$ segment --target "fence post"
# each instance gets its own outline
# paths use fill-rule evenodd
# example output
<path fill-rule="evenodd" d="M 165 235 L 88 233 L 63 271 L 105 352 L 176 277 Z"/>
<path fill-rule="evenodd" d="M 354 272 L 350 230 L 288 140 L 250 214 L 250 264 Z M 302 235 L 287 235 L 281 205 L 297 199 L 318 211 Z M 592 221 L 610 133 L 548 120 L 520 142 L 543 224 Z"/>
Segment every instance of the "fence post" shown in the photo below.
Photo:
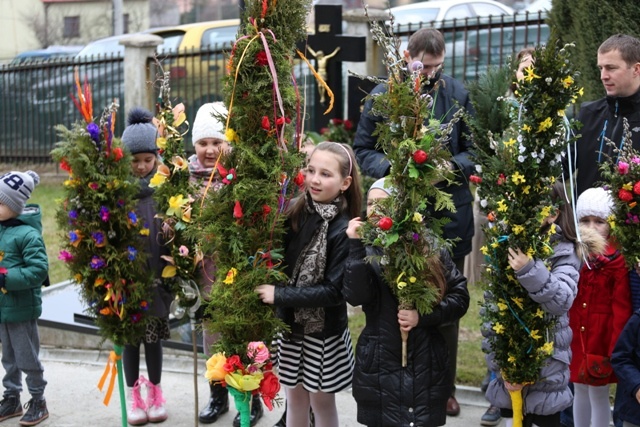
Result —
<path fill-rule="evenodd" d="M 130 109 L 137 106 L 146 108 L 153 111 L 153 90 L 148 84 L 152 79 L 147 64 L 148 58 L 154 56 L 156 52 L 156 47 L 162 43 L 163 39 L 157 35 L 147 34 L 133 35 L 120 41 L 120 44 L 125 45 L 124 64 L 124 104 L 120 106 L 126 115 Z"/>
<path fill-rule="evenodd" d="M 362 9 L 347 10 L 343 15 L 345 26 L 344 34 L 351 36 L 362 36 L 366 37 L 365 47 L 366 45 L 367 58 L 366 62 L 346 62 L 346 68 L 360 75 L 365 75 L 381 76 L 386 74 L 383 58 L 383 54 L 382 50 L 373 39 L 370 30 L 370 22 L 376 21 L 383 22 L 388 19 L 388 12 L 380 9 L 369 9 L 366 17 Z"/>

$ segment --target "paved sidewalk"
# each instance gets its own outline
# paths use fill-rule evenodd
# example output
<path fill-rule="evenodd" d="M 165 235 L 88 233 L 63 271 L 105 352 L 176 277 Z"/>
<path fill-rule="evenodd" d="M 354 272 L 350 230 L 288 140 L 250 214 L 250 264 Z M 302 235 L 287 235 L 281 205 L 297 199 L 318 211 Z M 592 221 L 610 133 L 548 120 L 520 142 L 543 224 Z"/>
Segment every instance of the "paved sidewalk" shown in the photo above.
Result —
<path fill-rule="evenodd" d="M 116 387 L 109 406 L 102 405 L 104 394 L 97 389 L 97 384 L 104 370 L 108 356 L 108 351 L 67 350 L 52 348 L 42 348 L 41 356 L 45 369 L 45 377 L 49 383 L 45 395 L 50 413 L 50 417 L 39 425 L 46 427 L 82 427 L 86 426 L 107 427 L 121 427 L 119 394 Z M 191 358 L 179 355 L 167 354 L 165 358 L 165 365 L 162 382 L 169 418 L 162 426 L 196 426 L 194 398 L 193 365 Z M 466 387 L 458 387 L 458 397 L 462 407 L 460 416 L 447 418 L 447 426 L 478 426 L 486 405 L 478 389 Z M 339 393 L 337 399 L 341 426 L 348 427 L 360 426 L 356 420 L 356 405 L 349 391 Z M 280 419 L 282 408 L 274 408 L 273 412 L 265 411 L 265 415 L 256 427 L 271 427 Z M 208 396 L 208 385 L 200 371 L 197 385 L 200 403 L 197 408 L 203 405 Z M 236 412 L 232 404 L 231 410 L 212 425 L 230 427 Z M 3 421 L 2 426 L 18 425 L 18 418 Z M 22 395 L 22 403 L 28 402 L 29 396 L 25 388 Z M 204 364 L 200 363 L 199 370 L 204 369 Z"/>

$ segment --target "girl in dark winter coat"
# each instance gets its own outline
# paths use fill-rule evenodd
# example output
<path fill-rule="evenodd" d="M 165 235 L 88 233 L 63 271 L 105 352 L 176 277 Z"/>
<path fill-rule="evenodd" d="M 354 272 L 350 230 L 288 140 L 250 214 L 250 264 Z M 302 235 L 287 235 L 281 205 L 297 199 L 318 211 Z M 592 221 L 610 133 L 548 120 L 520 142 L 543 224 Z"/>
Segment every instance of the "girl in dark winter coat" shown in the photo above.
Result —
<path fill-rule="evenodd" d="M 154 279 L 152 299 L 149 311 L 151 319 L 143 340 L 147 370 L 149 379 L 139 376 L 140 350 L 140 343 L 130 343 L 125 346 L 123 354 L 124 371 L 129 393 L 130 404 L 127 416 L 130 425 L 141 425 L 147 422 L 162 422 L 168 417 L 160 384 L 161 380 L 163 351 L 162 340 L 170 338 L 168 318 L 171 296 L 161 283 L 163 245 L 159 240 L 160 232 L 159 220 L 155 218 L 156 206 L 153 196 L 153 189 L 149 187 L 150 179 L 154 176 L 158 162 L 156 141 L 157 129 L 152 123 L 153 115 L 148 111 L 139 108 L 130 110 L 128 124 L 122 136 L 123 144 L 133 156 L 132 163 L 132 174 L 139 180 L 140 188 L 136 210 L 139 217 L 149 231 L 146 241 L 148 271 Z M 140 388 L 143 384 L 147 386 L 146 403 L 141 397 Z"/>
<path fill-rule="evenodd" d="M 619 417 L 624 423 L 624 427 L 636 427 L 640 426 L 640 310 L 636 310 L 631 317 L 624 328 L 617 341 L 614 348 L 611 360 L 614 371 L 617 377 L 622 379 L 618 385 L 615 404 L 617 413 Z"/>
<path fill-rule="evenodd" d="M 440 426 L 446 423 L 446 404 L 451 392 L 448 380 L 448 355 L 445 341 L 438 328 L 441 324 L 458 320 L 466 313 L 469 305 L 469 296 L 465 279 L 455 266 L 447 250 L 442 249 L 439 260 L 432 267 L 442 269 L 439 286 L 443 291 L 442 299 L 429 315 L 420 316 L 416 310 L 398 310 L 398 301 L 385 281 L 379 264 L 366 262 L 364 257 L 376 254 L 374 248 L 363 246 L 357 230 L 363 223 L 357 218 L 350 221 L 347 234 L 350 239 L 343 293 L 347 302 L 355 306 L 362 305 L 366 318 L 366 325 L 359 338 L 356 349 L 356 364 L 352 389 L 358 406 L 357 415 L 358 422 L 368 426 Z M 368 194 L 368 205 L 367 214 L 371 215 L 371 202 L 389 196 L 390 190 L 384 188 L 384 177 L 373 184 Z M 407 351 L 407 366 L 402 368 L 401 328 L 409 332 Z"/>
<path fill-rule="evenodd" d="M 362 203 L 359 176 L 352 150 L 348 145 L 326 141 L 317 145 L 310 157 L 305 174 L 305 194 L 294 201 L 288 212 L 288 231 L 285 237 L 285 271 L 290 280 L 287 286 L 265 284 L 257 286 L 255 291 L 263 302 L 277 306 L 279 316 L 288 324 L 291 331 L 278 339 L 278 366 L 281 384 L 285 387 L 287 403 L 286 426 L 309 426 L 309 407 L 313 409 L 316 425 L 335 427 L 340 426 L 334 394 L 351 386 L 354 361 L 348 324 L 347 309 L 342 293 L 344 266 L 348 251 L 347 227 L 349 219 L 357 216 Z"/>
<path fill-rule="evenodd" d="M 609 398 L 609 385 L 618 381 L 611 367 L 610 360 L 617 339 L 632 313 L 628 271 L 623 257 L 610 240 L 603 254 L 592 255 L 581 269 L 577 297 L 570 312 L 570 323 L 573 333 L 571 371 L 571 380 L 574 384 L 575 395 L 573 407 L 574 423 L 575 427 L 609 425 L 611 418 Z M 607 220 L 611 214 L 613 202 L 608 192 L 601 188 L 592 188 L 583 192 L 578 199 L 576 211 L 580 224 L 596 230 L 605 239 L 609 239 L 610 226 Z"/>
<path fill-rule="evenodd" d="M 569 364 L 571 357 L 570 347 L 572 338 L 568 314 L 576 296 L 581 258 L 578 253 L 582 248 L 575 245 L 577 240 L 573 212 L 562 183 L 557 181 L 552 190 L 552 197 L 561 205 L 556 213 L 546 218 L 541 233 L 547 233 L 556 229 L 550 237 L 550 243 L 553 248 L 553 254 L 545 260 L 531 259 L 518 248 L 509 248 L 509 264 L 521 286 L 526 289 L 530 298 L 538 303 L 545 316 L 557 316 L 557 324 L 554 330 L 545 331 L 551 336 L 553 344 L 553 352 L 541 369 L 536 382 L 527 385 L 507 383 L 500 375 L 489 384 L 486 395 L 491 404 L 499 407 L 508 427 L 513 424 L 513 413 L 509 390 L 523 389 L 524 413 L 524 425 L 547 427 L 560 427 L 560 412 L 571 405 L 572 397 L 568 382 Z M 495 333 L 489 325 L 483 325 L 483 334 L 487 337 L 483 342 L 483 349 L 488 353 L 486 357 L 489 366 L 492 371 L 499 373 L 500 369 L 495 360 L 494 354 L 490 350 L 488 337 Z M 597 239 L 594 233 L 585 233 L 582 239 Z M 488 291 L 484 298 L 495 298 Z"/>

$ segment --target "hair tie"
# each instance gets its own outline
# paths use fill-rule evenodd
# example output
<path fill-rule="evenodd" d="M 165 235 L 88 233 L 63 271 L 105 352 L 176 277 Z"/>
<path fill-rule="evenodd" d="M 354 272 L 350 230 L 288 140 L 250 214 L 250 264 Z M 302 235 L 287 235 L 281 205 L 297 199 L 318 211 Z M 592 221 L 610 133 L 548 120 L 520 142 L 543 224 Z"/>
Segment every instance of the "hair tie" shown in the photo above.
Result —
<path fill-rule="evenodd" d="M 345 152 L 346 153 L 349 160 L 349 171 L 348 176 L 351 176 L 352 172 L 353 163 L 349 152 L 345 146 L 341 143 L 337 143 L 336 141 L 335 145 L 336 144 L 342 148 Z"/>

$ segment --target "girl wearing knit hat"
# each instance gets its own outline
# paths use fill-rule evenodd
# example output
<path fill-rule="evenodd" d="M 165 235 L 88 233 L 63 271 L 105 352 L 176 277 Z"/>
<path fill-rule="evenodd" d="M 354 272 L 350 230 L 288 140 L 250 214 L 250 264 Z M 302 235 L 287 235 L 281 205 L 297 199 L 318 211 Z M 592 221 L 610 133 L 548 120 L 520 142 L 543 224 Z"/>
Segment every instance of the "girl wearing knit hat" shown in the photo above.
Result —
<path fill-rule="evenodd" d="M 602 426 L 609 425 L 611 418 L 609 395 L 609 384 L 617 383 L 617 379 L 612 369 L 610 362 L 614 346 L 622 330 L 632 313 L 628 271 L 623 257 L 609 237 L 610 227 L 608 219 L 612 212 L 613 202 L 609 193 L 601 188 L 591 188 L 583 192 L 578 198 L 576 210 L 577 218 L 580 224 L 594 230 L 608 241 L 603 254 L 591 254 L 580 271 L 577 296 L 569 313 L 570 323 L 573 334 L 571 348 L 573 355 L 570 367 L 570 379 L 575 385 L 573 409 L 574 422 L 576 426 Z"/>
<path fill-rule="evenodd" d="M 146 247 L 148 272 L 153 276 L 153 296 L 149 309 L 150 321 L 142 341 L 145 348 L 145 360 L 149 379 L 139 375 L 140 353 L 140 343 L 130 343 L 124 346 L 123 359 L 125 378 L 128 389 L 129 407 L 127 416 L 130 425 L 141 425 L 150 422 L 162 422 L 168 418 L 161 387 L 162 363 L 163 354 L 162 339 L 170 339 L 169 320 L 169 307 L 171 296 L 162 284 L 161 274 L 165 264 L 161 257 L 166 252 L 163 243 L 159 240 L 161 223 L 156 217 L 157 211 L 152 189 L 149 185 L 150 180 L 154 175 L 158 164 L 157 147 L 157 128 L 152 124 L 153 114 L 143 108 L 134 108 L 129 112 L 127 125 L 121 137 L 126 149 L 132 154 L 132 173 L 139 180 L 140 188 L 136 210 L 138 216 L 148 228 L 149 232 L 146 238 Z M 146 402 L 141 398 L 140 386 L 147 386 Z"/>
<path fill-rule="evenodd" d="M 221 102 L 215 102 L 202 105 L 197 112 L 192 129 L 192 140 L 196 154 L 189 158 L 189 167 L 191 175 L 194 181 L 204 180 L 208 180 L 216 164 L 220 164 L 221 157 L 225 155 L 230 149 L 230 146 L 225 135 L 225 119 L 228 113 L 225 105 Z"/>

